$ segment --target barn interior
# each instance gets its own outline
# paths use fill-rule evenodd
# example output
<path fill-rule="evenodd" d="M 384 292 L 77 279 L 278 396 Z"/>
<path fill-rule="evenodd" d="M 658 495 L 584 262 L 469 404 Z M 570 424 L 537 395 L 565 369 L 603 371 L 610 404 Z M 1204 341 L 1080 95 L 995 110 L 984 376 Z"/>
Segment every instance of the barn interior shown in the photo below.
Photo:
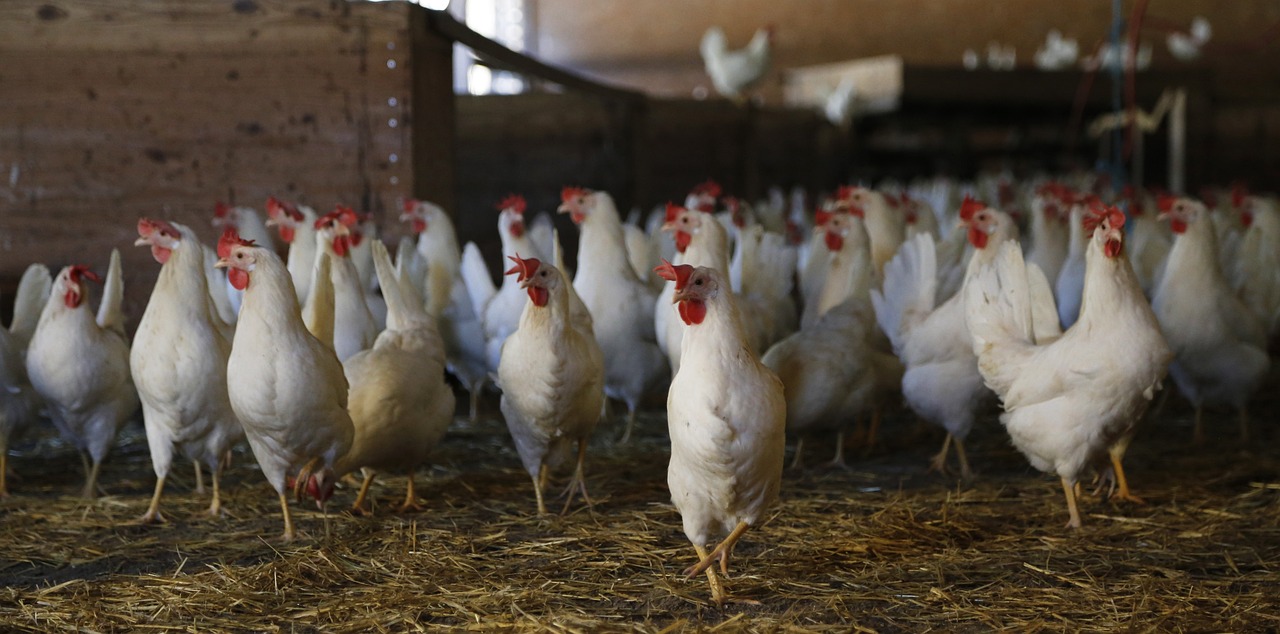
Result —
<path fill-rule="evenodd" d="M 528 216 L 549 215 L 571 268 L 578 268 L 579 228 L 558 209 L 566 186 L 609 192 L 622 215 L 642 218 L 709 180 L 746 202 L 803 191 L 806 217 L 841 185 L 900 187 L 924 179 L 1015 183 L 1086 173 L 1090 181 L 1208 199 L 1271 192 L 1280 173 L 1280 5 L 1270 0 L 1002 0 L 623 1 L 487 0 L 352 2 L 340 0 L 10 0 L 0 5 L 0 323 L 9 324 L 26 267 L 83 264 L 105 275 L 112 248 L 121 250 L 124 329 L 133 337 L 162 270 L 147 249 L 133 248 L 142 215 L 185 224 L 210 246 L 218 241 L 215 204 L 261 208 L 270 196 L 326 211 L 345 204 L 367 216 L 389 248 L 415 233 L 402 216 L 405 200 L 431 201 L 452 219 L 459 245 L 474 242 L 498 285 L 506 268 L 494 204 L 513 193 L 527 198 Z M 1062 490 L 1011 446 L 994 400 L 981 412 L 968 445 L 971 481 L 928 469 L 944 433 L 899 403 L 887 409 L 874 447 L 851 439 L 845 469 L 810 463 L 783 473 L 781 499 L 742 543 L 727 578 L 735 602 L 709 601 L 705 581 L 680 574 L 695 560 L 667 487 L 667 391 L 648 390 L 631 441 L 620 443 L 626 410 L 615 401 L 590 441 L 588 480 L 595 504 L 540 517 L 493 389 L 481 395 L 477 420 L 469 422 L 465 387 L 452 378 L 458 413 L 418 480 L 421 512 L 397 512 L 405 475 L 381 476 L 371 489 L 373 513 L 346 512 L 360 481 L 342 481 L 326 512 L 295 504 L 301 540 L 275 542 L 281 512 L 247 445 L 237 445 L 226 471 L 223 514 L 209 518 L 190 468 L 175 469 L 166 498 L 166 523 L 139 525 L 155 482 L 141 411 L 122 430 L 102 471 L 102 497 L 80 500 L 78 452 L 44 419 L 27 426 L 8 443 L 9 496 L 0 498 L 0 621 L 6 631 L 410 631 L 969 631 L 1012 630 L 1273 631 L 1280 626 L 1280 465 L 1273 370 L 1249 400 L 1250 438 L 1241 439 L 1234 409 L 1205 410 L 1206 440 L 1191 441 L 1197 411 L 1166 379 L 1125 460 L 1142 504 L 1082 496 L 1083 529 L 1062 529 Z M 765 25 L 773 29 L 768 70 L 737 99 L 716 93 L 698 46 L 711 25 L 723 28 L 731 48 L 742 48 Z M 1132 37 L 1138 63 L 1104 65 L 1103 50 L 1127 51 Z M 1045 43 L 1052 30 L 1077 47 L 1070 55 Z M 809 445 L 822 454 L 843 441 L 832 435 Z M 1213 26 L 1178 48 L 1198 19 Z"/>

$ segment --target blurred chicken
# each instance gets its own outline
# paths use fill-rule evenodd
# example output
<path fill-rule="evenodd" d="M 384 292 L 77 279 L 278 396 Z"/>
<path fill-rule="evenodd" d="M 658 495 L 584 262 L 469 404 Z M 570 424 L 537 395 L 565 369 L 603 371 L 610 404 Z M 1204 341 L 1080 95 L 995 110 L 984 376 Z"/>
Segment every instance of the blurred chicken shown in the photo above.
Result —
<path fill-rule="evenodd" d="M 709 213 L 667 204 L 666 221 L 662 226 L 662 231 L 673 233 L 677 254 L 677 263 L 729 270 L 728 238 L 722 225 Z M 668 357 L 673 376 L 679 368 L 683 332 L 687 327 L 671 310 L 671 299 L 674 295 L 674 286 L 664 284 L 654 306 L 654 322 L 659 344 Z"/>
<path fill-rule="evenodd" d="M 584 463 L 588 441 L 600 417 L 604 401 L 605 363 L 590 324 L 572 318 L 569 283 L 554 266 L 517 255 L 510 258 L 516 263 L 506 274 L 514 274 L 529 298 L 522 315 L 518 329 L 508 337 L 503 347 L 498 374 L 502 389 L 501 409 L 524 466 L 534 482 L 539 515 L 547 513 L 543 493 L 551 470 L 568 459 L 576 444 L 577 460 L 573 478 L 566 490 L 566 502 L 562 512 L 567 511 L 576 491 L 590 505 L 584 474 Z"/>
<path fill-rule="evenodd" d="M 942 448 L 933 458 L 930 468 L 945 473 L 949 449 L 954 444 L 959 462 L 961 479 L 969 480 L 972 475 L 963 444 L 972 427 L 976 412 L 991 394 L 983 384 L 964 317 L 963 294 L 957 294 L 941 302 L 937 299 L 938 265 L 933 241 L 925 236 L 918 236 L 905 244 L 886 268 L 884 290 L 872 292 L 872 300 L 879 325 L 891 341 L 895 353 L 905 366 L 902 382 L 902 393 L 909 407 L 924 420 L 942 427 L 948 433 Z M 960 214 L 968 241 L 976 250 L 967 265 L 966 285 L 976 270 L 992 261 L 1002 243 L 1016 239 L 1018 229 L 1010 216 L 967 197 L 962 204 Z"/>
<path fill-rule="evenodd" d="M 461 265 L 461 254 L 453 224 L 447 213 L 439 206 L 428 201 L 404 200 L 404 213 L 400 219 L 410 221 L 413 232 L 418 236 L 417 251 L 426 265 L 426 280 L 424 296 L 428 315 L 436 319 L 438 329 L 445 346 L 447 368 L 463 385 L 470 397 L 470 421 L 475 422 L 478 416 L 478 401 L 483 387 L 489 376 L 486 354 L 486 342 L 478 311 L 459 272 Z"/>
<path fill-rule="evenodd" d="M 152 462 L 157 480 L 151 503 L 141 521 L 145 523 L 164 521 L 159 508 L 164 485 L 172 464 L 175 449 L 194 464 L 199 484 L 202 464 L 211 473 L 212 498 L 208 513 L 218 515 L 221 509 L 220 480 L 231 447 L 245 435 L 231 407 L 227 390 L 227 363 L 231 348 L 212 300 L 196 301 L 192 298 L 209 298 L 203 249 L 193 230 L 183 225 L 144 218 L 138 221 L 139 238 L 134 245 L 149 247 L 161 270 L 136 333 L 130 355 L 131 372 L 140 397 Z"/>
<path fill-rule="evenodd" d="M 874 287 L 879 287 L 885 265 L 905 239 L 905 221 L 901 214 L 894 212 L 883 193 L 863 187 L 841 187 L 837 195 L 837 207 L 847 210 L 860 209 L 870 241 L 872 263 L 874 267 Z"/>
<path fill-rule="evenodd" d="M 82 494 L 86 498 L 96 497 L 99 469 L 121 427 L 138 410 L 138 397 L 129 370 L 129 345 L 124 335 L 123 282 L 119 251 L 113 250 L 96 320 L 87 307 L 87 280 L 102 281 L 85 265 L 66 266 L 57 277 L 28 347 L 26 367 L 31 384 L 46 404 L 50 416 L 63 438 L 80 452 L 86 471 L 86 480 Z"/>
<path fill-rule="evenodd" d="M 331 280 L 335 303 L 333 347 L 340 361 L 344 361 L 353 355 L 372 346 L 379 331 L 366 299 L 366 293 L 354 264 L 350 258 L 357 219 L 351 209 L 341 207 L 315 221 L 317 256 L 325 255 L 330 260 Z M 310 304 L 315 300 L 314 280 L 313 289 L 304 309 L 311 312 Z"/>
<path fill-rule="evenodd" d="M 739 101 L 744 101 L 743 92 L 762 79 L 770 67 L 774 27 L 768 26 L 757 30 L 744 49 L 730 50 L 723 29 L 712 25 L 703 35 L 700 46 L 704 67 L 717 93 L 725 97 Z"/>
<path fill-rule="evenodd" d="M 309 295 L 316 256 L 317 244 L 315 237 L 317 215 L 313 209 L 307 206 L 298 206 L 279 200 L 273 196 L 268 198 L 266 205 L 268 216 L 267 225 L 276 227 L 282 241 L 288 244 L 287 265 L 299 302 L 304 303 Z"/>
<path fill-rule="evenodd" d="M 1059 335 L 1047 281 L 1035 265 L 1026 265 L 1016 240 L 1003 244 L 995 262 L 977 271 L 964 290 L 965 313 L 982 377 L 1001 399 L 1005 412 L 1000 418 L 1015 445 L 1037 469 L 1060 476 L 1070 515 L 1069 527 L 1080 528 L 1081 521 L 1076 502 L 1076 489 L 1084 469 L 1109 459 L 1123 498 L 1131 499 L 1121 462 L 1137 423 L 1161 383 L 1172 355 L 1123 251 L 1125 217 L 1120 210 L 1095 203 L 1087 216 L 1089 239 L 1086 254 L 1085 295 L 1076 325 Z"/>
<path fill-rule="evenodd" d="M 730 271 L 739 271 L 741 285 L 734 288 L 745 313 L 744 319 L 749 332 L 754 351 L 762 352 L 797 329 L 799 316 L 792 294 L 796 269 L 796 251 L 786 244 L 782 235 L 764 231 L 761 225 L 751 222 L 739 228 L 735 251 L 730 264 Z"/>
<path fill-rule="evenodd" d="M 772 346 L 761 360 L 782 380 L 786 399 L 786 429 L 799 437 L 792 467 L 800 466 L 804 437 L 810 433 L 834 428 L 837 432 L 835 456 L 830 464 L 844 468 L 843 450 L 845 429 L 850 421 L 862 422 L 870 413 L 873 429 L 878 426 L 881 401 L 886 394 L 896 391 L 901 380 L 903 367 L 892 355 L 879 352 L 873 345 L 874 316 L 870 304 L 871 267 L 869 242 L 861 218 L 853 214 L 838 213 L 821 221 L 826 246 L 832 253 L 816 321 Z"/>
<path fill-rule="evenodd" d="M 1050 281 L 1056 281 L 1067 258 L 1070 242 L 1070 235 L 1068 227 L 1064 220 L 1064 211 L 1070 211 L 1074 195 L 1069 189 L 1057 182 L 1049 182 L 1038 187 L 1030 202 L 1030 246 L 1027 251 L 1027 261 L 1036 264 Z"/>
<path fill-rule="evenodd" d="M 1161 224 L 1151 212 L 1155 205 L 1148 202 L 1149 196 L 1137 193 L 1132 187 L 1126 187 L 1122 194 L 1122 199 L 1127 202 L 1131 228 L 1125 250 L 1144 293 L 1150 298 L 1154 292 L 1155 286 L 1160 277 L 1171 247 L 1172 239 L 1168 227 Z"/>
<path fill-rule="evenodd" d="M 1161 197 L 1161 219 L 1168 219 L 1175 235 L 1163 274 L 1155 289 L 1152 304 L 1175 358 L 1168 371 L 1180 391 L 1195 407 L 1195 440 L 1201 442 L 1204 436 L 1202 418 L 1203 406 L 1226 405 L 1238 410 L 1241 439 L 1248 440 L 1247 402 L 1265 378 L 1269 367 L 1265 327 L 1236 295 L 1218 265 L 1216 237 L 1205 205 L 1190 198 Z"/>
<path fill-rule="evenodd" d="M 1248 197 L 1246 213 L 1248 220 L 1241 247 L 1233 263 L 1231 279 L 1233 287 L 1242 300 L 1258 318 L 1266 330 L 1269 344 L 1274 345 L 1280 335 L 1280 212 L 1275 198 Z"/>
<path fill-rule="evenodd" d="M 342 365 L 349 385 L 348 408 L 354 431 L 351 447 L 335 464 L 334 471 L 337 476 L 363 468 L 364 480 L 352 509 L 362 511 L 369 488 L 377 472 L 386 470 L 407 471 L 408 481 L 405 500 L 398 510 L 402 512 L 419 508 L 414 490 L 414 471 L 429 458 L 431 452 L 444 435 L 454 412 L 456 398 L 444 378 L 444 347 L 433 319 L 427 314 L 420 296 L 407 280 L 397 276 L 385 246 L 375 240 L 370 248 L 376 273 L 388 307 L 388 327 L 379 334 L 373 347 L 355 354 Z"/>
<path fill-rule="evenodd" d="M 288 270 L 274 252 L 241 239 L 233 230 L 226 230 L 218 243 L 219 267 L 228 268 L 228 277 L 237 288 L 245 291 L 243 308 L 232 346 L 227 370 L 229 398 L 264 476 L 278 494 L 285 526 L 282 540 L 291 541 L 296 536 L 285 492 L 286 478 L 295 468 L 294 493 L 300 499 L 303 487 L 320 502 L 332 494 L 334 462 L 351 448 L 353 436 L 352 421 L 347 411 L 348 387 L 342 365 L 329 342 L 333 340 L 333 307 L 328 302 L 317 311 L 326 317 L 316 324 L 317 335 L 307 332 Z M 321 250 L 311 295 L 332 298 L 328 254 Z"/>
<path fill-rule="evenodd" d="M 15 297 L 13 318 L 8 328 L 0 327 L 0 499 L 7 496 L 7 454 L 10 438 L 34 420 L 44 405 L 28 379 L 26 361 L 28 346 L 52 287 L 52 278 L 44 264 L 35 263 L 28 266 L 20 280 Z"/>
<path fill-rule="evenodd" d="M 254 208 L 245 206 L 232 206 L 222 202 L 216 202 L 212 225 L 221 232 L 227 228 L 232 228 L 247 239 L 267 248 L 274 249 L 269 229 L 259 213 Z M 242 293 L 234 288 L 230 283 L 224 281 L 223 291 L 227 294 L 233 314 L 238 314 L 242 299 Z"/>
<path fill-rule="evenodd" d="M 578 256 L 578 269 L 572 285 L 592 316 L 595 336 L 605 358 L 605 395 L 626 402 L 628 414 L 623 440 L 629 440 L 634 426 L 636 411 L 645 392 L 660 379 L 666 369 L 666 362 L 656 341 L 652 317 L 655 295 L 634 273 L 626 256 L 624 235 L 616 207 L 608 193 L 569 187 L 563 190 L 560 211 L 570 213 L 572 219 L 581 229 Z"/>
<path fill-rule="evenodd" d="M 1067 256 L 1063 262 L 1053 287 L 1059 319 L 1062 328 L 1069 328 L 1077 319 L 1081 306 L 1086 264 L 1085 259 L 1086 246 L 1091 237 L 1085 234 L 1084 223 L 1088 202 L 1081 200 L 1071 205 L 1068 217 L 1070 235 Z"/>
<path fill-rule="evenodd" d="M 726 277 L 714 269 L 662 263 L 656 273 L 676 284 L 677 313 L 689 328 L 682 339 L 682 365 L 672 381 L 667 401 L 668 427 L 671 444 L 668 483 L 673 502 L 682 517 L 684 532 L 697 552 L 700 562 L 684 571 L 689 578 L 706 571 L 715 603 L 722 604 L 728 597 L 713 567 L 719 561 L 721 572 L 727 574 L 733 547 L 750 527 L 759 523 L 778 496 L 784 454 L 786 411 L 783 383 L 750 350 L 745 329 Z M 727 537 L 708 552 L 715 538 L 726 533 Z"/>

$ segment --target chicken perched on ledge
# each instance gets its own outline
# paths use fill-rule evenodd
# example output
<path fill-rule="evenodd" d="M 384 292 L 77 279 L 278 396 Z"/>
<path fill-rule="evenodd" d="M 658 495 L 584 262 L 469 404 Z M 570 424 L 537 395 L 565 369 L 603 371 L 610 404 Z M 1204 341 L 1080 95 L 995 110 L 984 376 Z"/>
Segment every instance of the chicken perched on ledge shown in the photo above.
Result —
<path fill-rule="evenodd" d="M 164 521 L 158 508 L 175 449 L 194 464 L 198 475 L 203 465 L 212 475 L 212 499 L 209 512 L 215 516 L 221 511 L 220 478 L 229 449 L 245 434 L 231 407 L 227 391 L 226 372 L 232 342 L 224 336 L 212 299 L 192 302 L 193 298 L 209 297 L 203 250 L 193 231 L 184 225 L 143 218 L 138 221 L 138 246 L 149 246 L 153 257 L 163 266 L 136 333 L 130 357 L 131 370 L 141 400 L 148 443 L 157 480 L 152 502 L 142 519 L 144 523 Z"/>
<path fill-rule="evenodd" d="M 124 335 L 123 282 L 119 251 L 113 250 L 96 320 L 86 304 L 88 280 L 101 281 L 88 267 L 80 265 L 65 267 L 57 276 L 28 348 L 26 366 L 31 385 L 46 403 L 50 416 L 64 439 L 79 450 L 86 469 L 86 480 L 82 495 L 88 499 L 96 496 L 99 469 L 121 427 L 136 412 L 139 402 L 129 369 L 129 345 Z"/>
<path fill-rule="evenodd" d="M 769 26 L 757 30 L 748 44 L 743 49 L 729 50 L 726 36 L 722 28 L 713 25 L 704 34 L 700 44 L 700 51 L 706 71 L 719 95 L 740 101 L 744 99 L 742 92 L 758 82 L 768 70 L 770 65 L 774 28 Z"/>
<path fill-rule="evenodd" d="M 568 509 L 576 490 L 590 506 L 584 475 L 584 463 L 587 444 L 600 416 L 604 400 L 604 362 L 589 321 L 573 319 L 569 283 L 556 267 L 517 255 L 510 258 L 516 263 L 506 274 L 516 276 L 528 296 L 518 329 L 509 335 L 503 345 L 498 375 L 502 388 L 501 409 L 524 466 L 534 482 L 539 515 L 547 512 L 543 496 L 550 470 L 565 461 L 576 444 L 577 462 L 572 481 L 567 489 L 564 510 Z"/>
<path fill-rule="evenodd" d="M 714 600 L 721 605 L 728 597 L 713 567 L 718 561 L 721 572 L 727 574 L 732 548 L 748 529 L 763 519 L 765 511 L 776 501 L 780 485 L 784 453 L 786 413 L 783 384 L 751 350 L 727 277 L 714 269 L 664 263 L 655 270 L 662 278 L 675 282 L 677 313 L 688 327 L 682 339 L 682 363 L 671 384 L 667 402 L 671 455 L 668 471 L 668 484 L 673 502 L 681 514 L 685 533 L 697 552 L 700 562 L 684 571 L 690 578 L 706 571 Z M 729 533 L 714 549 L 707 551 L 716 536 Z"/>
<path fill-rule="evenodd" d="M 285 493 L 287 473 L 300 467 L 294 494 L 300 497 L 304 486 L 321 502 L 329 497 L 333 484 L 331 476 L 335 461 L 349 450 L 354 433 L 348 410 L 348 384 L 333 346 L 333 309 L 328 254 L 321 254 L 313 285 L 327 299 L 319 309 L 318 335 L 313 335 L 304 324 L 289 272 L 275 252 L 241 239 L 233 230 L 227 230 L 218 243 L 219 267 L 228 268 L 228 280 L 245 294 L 227 368 L 228 391 L 233 411 L 240 420 L 262 472 L 278 494 L 285 525 L 283 540 L 292 541 L 295 532 Z"/>
<path fill-rule="evenodd" d="M 1169 372 L 1179 390 L 1195 407 L 1194 437 L 1197 443 L 1203 441 L 1202 413 L 1204 406 L 1224 405 L 1237 409 L 1242 440 L 1248 440 L 1247 402 L 1265 378 L 1270 365 L 1265 327 L 1234 292 L 1219 265 L 1216 235 L 1205 204 L 1187 198 L 1164 197 L 1160 200 L 1161 218 L 1169 220 L 1175 237 L 1162 275 L 1154 291 L 1152 305 L 1175 356 Z"/>
<path fill-rule="evenodd" d="M 1109 458 L 1123 498 L 1131 499 L 1121 462 L 1136 425 L 1165 374 L 1172 355 L 1123 249 L 1125 216 L 1117 208 L 1094 205 L 1085 220 L 1089 236 L 1082 306 L 1077 322 L 1058 337 L 1056 312 L 1047 280 L 1035 265 L 1027 266 L 1017 242 L 1011 241 L 1002 246 L 995 263 L 976 272 L 963 290 L 966 315 L 979 368 L 987 385 L 1001 398 L 1005 412 L 1000 418 L 1015 445 L 1037 469 L 1060 476 L 1070 515 L 1069 528 L 1081 527 L 1075 492 L 1083 470 Z"/>

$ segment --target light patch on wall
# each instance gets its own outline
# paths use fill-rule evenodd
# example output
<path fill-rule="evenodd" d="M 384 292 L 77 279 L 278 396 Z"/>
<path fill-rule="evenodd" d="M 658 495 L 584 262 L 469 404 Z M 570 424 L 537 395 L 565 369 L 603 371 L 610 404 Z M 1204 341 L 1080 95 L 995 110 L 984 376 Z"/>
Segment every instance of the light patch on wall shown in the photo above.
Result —
<path fill-rule="evenodd" d="M 372 2 L 401 1 L 417 4 L 425 8 L 435 10 L 443 10 L 447 9 L 450 3 L 450 0 L 366 0 Z"/>

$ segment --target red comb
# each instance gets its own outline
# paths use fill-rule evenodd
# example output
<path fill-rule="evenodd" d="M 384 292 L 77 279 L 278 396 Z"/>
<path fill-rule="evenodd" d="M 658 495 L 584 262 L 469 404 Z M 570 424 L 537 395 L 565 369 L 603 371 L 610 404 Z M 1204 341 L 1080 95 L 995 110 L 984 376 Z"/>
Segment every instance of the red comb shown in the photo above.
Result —
<path fill-rule="evenodd" d="M 144 217 L 139 219 L 137 227 L 140 236 L 147 236 L 157 231 L 176 238 L 180 236 L 179 232 L 173 225 L 166 221 L 162 220 L 154 220 Z"/>
<path fill-rule="evenodd" d="M 413 213 L 417 207 L 418 201 L 412 198 L 405 198 L 401 200 L 401 204 L 404 214 Z"/>
<path fill-rule="evenodd" d="M 527 202 L 523 196 L 515 194 L 510 194 L 499 202 L 496 207 L 500 211 L 510 209 L 522 215 L 526 212 L 527 206 Z"/>
<path fill-rule="evenodd" d="M 654 272 L 663 279 L 670 281 L 674 281 L 676 284 L 675 288 L 677 291 L 682 289 L 688 281 L 694 270 L 692 266 L 685 264 L 677 265 L 673 265 L 664 258 L 661 264 L 654 268 Z"/>
<path fill-rule="evenodd" d="M 1165 194 L 1161 194 L 1158 198 L 1157 205 L 1160 212 L 1167 213 L 1171 211 L 1178 199 L 1176 196 Z"/>
<path fill-rule="evenodd" d="M 236 246 L 255 246 L 254 241 L 242 239 L 234 228 L 228 227 L 224 231 L 218 242 L 217 253 L 220 258 L 226 258 L 230 257 L 231 250 Z"/>
<path fill-rule="evenodd" d="M 517 255 L 507 257 L 516 264 L 510 269 L 505 271 L 504 275 L 518 274 L 517 281 L 522 282 L 532 276 L 542 264 L 537 258 L 524 259 Z"/>
<path fill-rule="evenodd" d="M 680 213 L 681 213 L 687 210 L 685 208 L 670 202 L 666 204 L 665 218 L 664 222 L 669 223 L 675 222 L 678 218 Z"/>
<path fill-rule="evenodd" d="M 230 206 L 226 203 L 218 200 L 215 204 L 215 211 L 214 209 L 215 218 L 226 218 L 230 212 Z"/>
<path fill-rule="evenodd" d="M 693 193 L 698 194 L 703 194 L 718 198 L 722 192 L 721 186 L 715 181 L 709 178 L 708 180 L 694 187 Z"/>
<path fill-rule="evenodd" d="M 1231 194 L 1232 206 L 1238 209 L 1244 206 L 1249 192 L 1243 183 L 1237 182 L 1232 186 Z"/>
<path fill-rule="evenodd" d="M 349 228 L 355 227 L 359 225 L 361 221 L 361 215 L 356 213 L 352 207 L 339 204 L 335 206 L 335 210 L 333 213 L 337 214 L 337 220 L 345 226 Z"/>
<path fill-rule="evenodd" d="M 577 198 L 586 196 L 589 192 L 585 188 L 577 187 L 563 187 L 561 194 L 562 203 L 567 203 Z"/>
<path fill-rule="evenodd" d="M 270 218 L 279 220 L 283 214 L 296 222 L 303 219 L 303 215 L 293 204 L 287 203 L 278 199 L 273 196 L 269 196 L 266 202 L 266 210 Z"/>
<path fill-rule="evenodd" d="M 851 198 L 858 188 L 855 186 L 839 186 L 836 195 L 837 200 L 845 201 Z"/>
<path fill-rule="evenodd" d="M 970 195 L 966 195 L 962 202 L 959 213 L 959 217 L 966 222 L 972 221 L 975 215 L 979 212 L 987 208 L 985 204 L 975 199 Z"/>
<path fill-rule="evenodd" d="M 820 227 L 826 225 L 834 215 L 835 213 L 820 209 L 815 211 L 815 224 Z"/>
<path fill-rule="evenodd" d="M 333 223 L 340 223 L 346 226 L 346 223 L 342 221 L 342 217 L 343 209 L 339 206 L 337 209 L 317 219 L 314 224 L 314 228 L 320 229 Z"/>
<path fill-rule="evenodd" d="M 71 281 L 75 283 L 79 283 L 81 276 L 95 282 L 102 283 L 101 277 L 92 271 L 88 265 L 74 265 L 69 268 L 68 276 Z"/>
<path fill-rule="evenodd" d="M 1122 228 L 1125 223 L 1125 214 L 1117 206 L 1108 206 L 1099 202 L 1094 202 L 1090 207 L 1088 211 L 1083 218 L 1083 224 L 1086 231 L 1091 233 L 1106 220 L 1112 228 Z"/>

